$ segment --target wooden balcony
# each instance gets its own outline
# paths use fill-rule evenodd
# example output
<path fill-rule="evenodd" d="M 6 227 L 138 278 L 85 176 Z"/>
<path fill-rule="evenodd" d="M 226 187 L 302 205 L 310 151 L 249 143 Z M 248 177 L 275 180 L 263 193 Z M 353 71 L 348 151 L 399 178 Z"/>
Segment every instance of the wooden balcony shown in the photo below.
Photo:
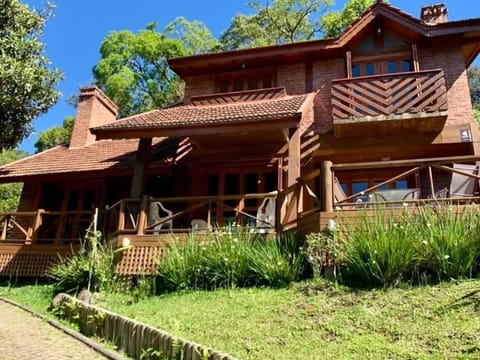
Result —
<path fill-rule="evenodd" d="M 437 132 L 442 130 L 447 116 L 448 107 L 447 102 L 447 93 L 443 70 L 436 70 L 369 76 L 346 79 L 334 80 L 332 86 L 332 113 L 335 136 L 339 138 L 363 136 L 373 136 L 417 132 Z"/>

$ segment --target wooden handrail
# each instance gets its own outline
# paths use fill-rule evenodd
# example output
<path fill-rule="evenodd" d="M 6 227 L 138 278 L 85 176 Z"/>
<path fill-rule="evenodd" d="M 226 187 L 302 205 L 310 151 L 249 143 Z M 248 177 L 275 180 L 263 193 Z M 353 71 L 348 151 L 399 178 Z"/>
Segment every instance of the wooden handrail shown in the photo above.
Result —
<path fill-rule="evenodd" d="M 466 162 L 471 162 L 480 161 L 480 156 L 468 155 L 470 156 L 458 156 L 446 157 L 430 158 L 418 159 L 396 160 L 381 161 L 373 162 L 351 163 L 333 164 L 332 167 L 333 170 L 356 170 L 376 168 L 380 168 L 403 167 L 420 165 L 439 164 L 445 163 Z"/>
<path fill-rule="evenodd" d="M 394 73 L 385 74 L 381 74 L 362 76 L 355 77 L 349 78 L 344 78 L 336 79 L 332 80 L 332 83 L 347 82 L 352 82 L 368 80 L 375 80 L 380 78 L 391 77 L 409 77 L 417 75 L 425 74 L 442 72 L 442 69 L 433 69 L 429 70 L 414 71 Z"/>

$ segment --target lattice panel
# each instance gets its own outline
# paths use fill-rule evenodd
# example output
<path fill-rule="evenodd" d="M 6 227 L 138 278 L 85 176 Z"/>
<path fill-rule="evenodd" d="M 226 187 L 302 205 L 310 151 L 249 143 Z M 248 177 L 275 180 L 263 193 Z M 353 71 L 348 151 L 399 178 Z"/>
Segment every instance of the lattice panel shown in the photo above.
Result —
<path fill-rule="evenodd" d="M 121 254 L 116 264 L 115 271 L 117 274 L 126 275 L 132 275 L 149 274 L 155 271 L 155 265 L 157 261 L 163 257 L 165 251 L 165 247 L 151 246 L 137 246 L 139 247 L 134 247 Z"/>
<path fill-rule="evenodd" d="M 45 275 L 48 268 L 58 261 L 59 258 L 57 254 L 12 254 L 4 253 L 0 255 L 0 276 L 38 277 L 46 276 Z"/>

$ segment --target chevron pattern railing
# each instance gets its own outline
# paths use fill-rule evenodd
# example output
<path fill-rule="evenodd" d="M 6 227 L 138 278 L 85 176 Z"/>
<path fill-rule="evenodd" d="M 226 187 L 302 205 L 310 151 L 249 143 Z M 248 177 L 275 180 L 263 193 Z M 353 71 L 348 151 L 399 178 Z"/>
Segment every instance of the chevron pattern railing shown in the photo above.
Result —
<path fill-rule="evenodd" d="M 445 84 L 444 74 L 442 70 L 425 71 L 369 76 L 348 79 L 334 80 L 332 86 L 332 111 L 333 119 L 347 119 L 370 116 L 381 116 L 437 112 L 447 110 L 447 92 Z"/>

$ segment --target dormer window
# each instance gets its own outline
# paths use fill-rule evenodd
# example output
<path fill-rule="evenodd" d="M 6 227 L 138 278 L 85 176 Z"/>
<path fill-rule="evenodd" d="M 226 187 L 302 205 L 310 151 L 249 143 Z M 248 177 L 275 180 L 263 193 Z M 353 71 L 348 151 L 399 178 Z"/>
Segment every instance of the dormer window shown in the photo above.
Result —
<path fill-rule="evenodd" d="M 220 74 L 216 77 L 216 90 L 218 93 L 233 92 L 269 88 L 276 87 L 276 73 L 274 69 L 270 68 L 261 68 L 263 69 L 248 70 L 244 70 Z"/>

